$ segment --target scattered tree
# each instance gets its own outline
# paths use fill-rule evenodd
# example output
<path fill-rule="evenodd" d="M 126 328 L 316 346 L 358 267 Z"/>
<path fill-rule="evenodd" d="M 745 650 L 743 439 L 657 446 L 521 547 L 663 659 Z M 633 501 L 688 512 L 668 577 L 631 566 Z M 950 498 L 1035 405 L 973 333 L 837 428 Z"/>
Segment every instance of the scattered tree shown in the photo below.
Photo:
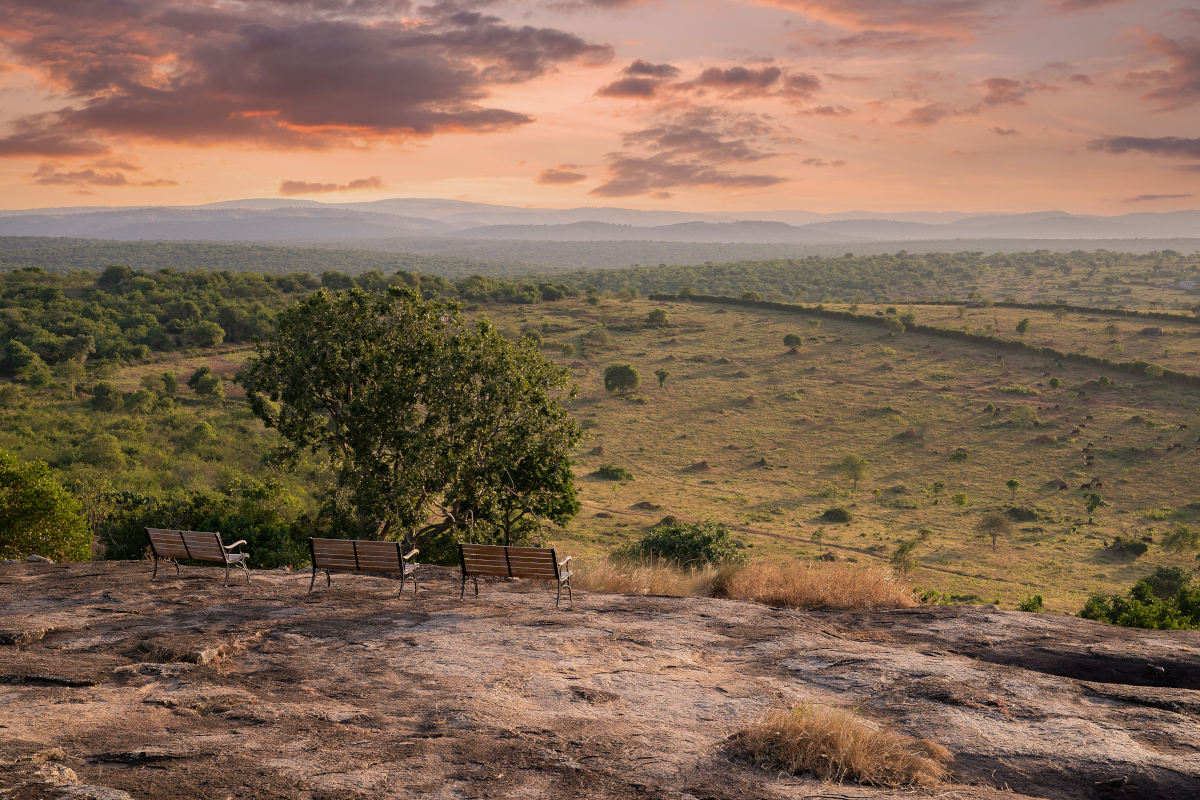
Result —
<path fill-rule="evenodd" d="M 1104 500 L 1100 494 L 1093 492 L 1087 492 L 1082 496 L 1082 501 L 1087 511 L 1089 524 L 1094 523 L 1094 514 L 1097 509 L 1109 505 Z"/>
<path fill-rule="evenodd" d="M 604 372 L 604 386 L 607 391 L 623 394 L 636 390 L 640 384 L 640 376 L 637 370 L 628 364 L 610 365 Z"/>
<path fill-rule="evenodd" d="M 1011 535 L 1013 528 L 1011 521 L 1003 514 L 996 512 L 988 512 L 982 516 L 976 525 L 976 529 L 983 535 L 990 537 L 993 551 L 997 548 L 998 537 Z"/>
<path fill-rule="evenodd" d="M 1015 502 L 1015 498 L 1017 491 L 1022 485 L 1020 481 L 1015 478 L 1011 478 L 1006 481 L 1006 486 L 1012 494 L 1012 498 Z"/>
<path fill-rule="evenodd" d="M 861 456 L 856 454 L 847 454 L 840 463 L 840 468 L 843 474 L 852 481 L 852 488 L 856 491 L 858 481 L 866 477 L 869 470 L 869 462 Z"/>
<path fill-rule="evenodd" d="M 1024 335 L 1030 328 L 1030 318 L 1022 318 L 1017 324 L 1015 329 L 1017 334 Z"/>
<path fill-rule="evenodd" d="M 647 326 L 654 328 L 664 328 L 669 327 L 670 323 L 668 314 L 666 310 L 661 308 L 655 308 L 650 311 L 647 316 Z"/>
<path fill-rule="evenodd" d="M 791 348 L 792 347 L 797 347 L 801 346 L 803 342 L 803 338 L 799 335 L 792 333 L 784 335 L 783 342 L 784 346 Z"/>
<path fill-rule="evenodd" d="M 655 375 L 658 381 L 660 388 L 661 389 L 665 387 L 665 383 L 670 374 L 665 368 L 660 368 L 655 370 Z"/>

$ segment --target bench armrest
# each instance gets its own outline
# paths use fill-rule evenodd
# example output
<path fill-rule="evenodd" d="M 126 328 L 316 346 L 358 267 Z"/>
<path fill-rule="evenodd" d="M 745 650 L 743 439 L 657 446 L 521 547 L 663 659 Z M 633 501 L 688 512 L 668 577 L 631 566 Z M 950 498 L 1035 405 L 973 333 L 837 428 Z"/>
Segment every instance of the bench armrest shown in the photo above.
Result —
<path fill-rule="evenodd" d="M 248 543 L 244 540 L 238 540 L 238 541 L 228 545 L 224 545 L 224 549 L 229 550 L 240 545 L 245 545 Z"/>
<path fill-rule="evenodd" d="M 571 555 L 566 557 L 566 558 L 559 562 L 558 561 L 558 566 L 561 568 L 570 563 L 572 559 Z"/>
<path fill-rule="evenodd" d="M 408 553 L 402 556 L 403 560 L 407 561 L 414 557 L 415 555 L 419 553 L 419 548 L 414 548 Z"/>

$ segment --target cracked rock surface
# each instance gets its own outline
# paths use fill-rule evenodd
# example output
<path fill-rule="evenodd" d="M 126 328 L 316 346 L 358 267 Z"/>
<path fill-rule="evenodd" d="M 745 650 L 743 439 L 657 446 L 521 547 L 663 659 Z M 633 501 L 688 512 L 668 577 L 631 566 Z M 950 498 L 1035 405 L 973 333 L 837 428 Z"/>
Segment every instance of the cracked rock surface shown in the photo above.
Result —
<path fill-rule="evenodd" d="M 687 799 L 940 797 L 955 800 L 1128 798 L 1194 800 L 1200 796 L 1200 633 L 1129 630 L 1063 616 L 1000 611 L 987 607 L 936 607 L 874 612 L 799 612 L 734 601 L 582 593 L 556 611 L 552 587 L 523 581 L 481 583 L 480 597 L 459 601 L 456 571 L 422 567 L 421 593 L 396 598 L 397 580 L 344 574 L 308 595 L 308 574 L 255 571 L 252 584 L 222 588 L 220 570 L 192 566 L 151 583 L 147 564 L 107 562 L 70 565 L 0 565 L 0 798 L 307 798 L 666 798 Z M 950 782 L 930 791 L 826 783 L 754 767 L 729 737 L 768 709 L 801 701 L 835 704 L 906 734 L 941 742 L 955 755 Z"/>

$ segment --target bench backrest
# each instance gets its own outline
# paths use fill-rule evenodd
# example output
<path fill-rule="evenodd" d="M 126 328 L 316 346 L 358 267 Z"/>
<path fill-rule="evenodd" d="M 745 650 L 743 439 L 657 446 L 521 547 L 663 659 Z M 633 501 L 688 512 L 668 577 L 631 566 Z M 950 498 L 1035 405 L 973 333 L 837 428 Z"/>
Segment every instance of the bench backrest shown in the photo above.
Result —
<path fill-rule="evenodd" d="M 464 576 L 491 576 L 533 578 L 555 580 L 559 578 L 558 560 L 554 548 L 504 546 L 460 543 L 460 556 Z"/>
<path fill-rule="evenodd" d="M 321 569 L 343 571 L 403 572 L 403 554 L 400 542 L 336 539 L 310 538 L 310 546 L 314 571 Z"/>
<path fill-rule="evenodd" d="M 225 562 L 225 553 L 219 534 L 215 532 L 208 532 L 147 528 L 152 548 L 157 558 L 172 559 L 181 558 L 208 561 Z"/>

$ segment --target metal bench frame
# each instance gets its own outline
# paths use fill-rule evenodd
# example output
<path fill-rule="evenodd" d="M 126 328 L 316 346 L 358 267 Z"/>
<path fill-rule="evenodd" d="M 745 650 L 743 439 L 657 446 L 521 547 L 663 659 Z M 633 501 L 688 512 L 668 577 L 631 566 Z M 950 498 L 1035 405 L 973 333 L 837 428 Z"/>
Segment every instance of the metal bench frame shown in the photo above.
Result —
<path fill-rule="evenodd" d="M 465 588 L 468 579 L 472 579 L 475 597 L 479 596 L 478 575 L 489 575 L 498 577 L 527 578 L 557 581 L 556 606 L 559 607 L 562 589 L 567 587 L 569 599 L 573 606 L 573 591 L 570 581 L 572 573 L 569 567 L 572 557 L 568 556 L 560 561 L 554 548 L 505 546 L 459 543 L 459 550 L 462 573 L 462 583 L 460 591 L 460 600 L 465 598 Z M 481 556 L 490 562 L 491 569 L 471 571 L 467 563 Z M 531 570 L 532 565 L 544 560 L 539 569 Z M 517 556 L 517 564 L 513 563 L 513 556 Z M 501 562 L 505 568 L 499 569 Z"/>
<path fill-rule="evenodd" d="M 148 528 L 146 528 L 154 561 L 153 582 L 156 578 L 160 560 L 173 562 L 177 571 L 177 575 L 181 575 L 179 558 L 223 564 L 225 569 L 224 587 L 228 586 L 231 563 L 241 567 L 250 583 L 250 576 L 246 562 L 250 554 L 243 552 L 230 552 L 233 548 L 248 544 L 243 539 L 228 545 L 224 545 L 218 532 L 193 531 L 169 529 Z M 159 544 L 171 546 L 163 553 L 159 553 Z M 161 538 L 169 538 L 169 542 L 155 542 L 156 534 Z"/>
<path fill-rule="evenodd" d="M 386 574 L 399 573 L 401 582 L 398 597 L 402 596 L 405 580 L 411 577 L 413 584 L 415 597 L 419 590 L 416 572 L 419 564 L 410 561 L 420 551 L 414 547 L 406 554 L 402 552 L 402 545 L 398 542 L 383 542 L 366 540 L 320 539 L 310 537 L 309 541 L 312 564 L 312 577 L 309 592 L 313 591 L 318 572 L 324 570 L 327 580 L 327 586 L 331 586 L 331 572 L 370 572 Z M 346 566 L 336 567 L 318 566 L 317 541 L 324 542 L 350 543 L 354 564 L 353 568 Z M 394 545 L 395 549 L 397 569 L 382 569 L 360 565 L 359 544 L 368 544 L 375 548 L 381 545 Z M 373 562 L 378 557 L 372 557 Z"/>

